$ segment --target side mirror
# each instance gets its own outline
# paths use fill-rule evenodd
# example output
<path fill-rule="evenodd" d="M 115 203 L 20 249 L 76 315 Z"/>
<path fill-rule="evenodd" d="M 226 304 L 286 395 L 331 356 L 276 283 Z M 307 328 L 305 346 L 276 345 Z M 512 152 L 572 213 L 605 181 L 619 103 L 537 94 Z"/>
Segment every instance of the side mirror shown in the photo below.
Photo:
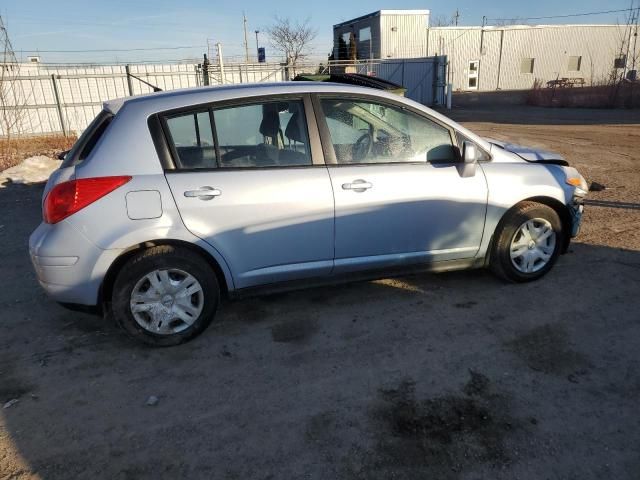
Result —
<path fill-rule="evenodd" d="M 58 154 L 57 158 L 60 160 L 64 160 L 65 156 L 70 152 L 70 150 L 66 150 Z"/>
<path fill-rule="evenodd" d="M 462 156 L 463 162 L 457 166 L 458 172 L 462 178 L 466 178 L 475 176 L 477 164 L 476 159 L 477 161 L 478 153 L 477 148 L 475 144 L 468 141 L 464 141 L 462 147 Z"/>
<path fill-rule="evenodd" d="M 462 152 L 463 162 L 466 164 L 474 163 L 477 158 L 477 148 L 475 144 L 466 140 L 463 144 Z"/>

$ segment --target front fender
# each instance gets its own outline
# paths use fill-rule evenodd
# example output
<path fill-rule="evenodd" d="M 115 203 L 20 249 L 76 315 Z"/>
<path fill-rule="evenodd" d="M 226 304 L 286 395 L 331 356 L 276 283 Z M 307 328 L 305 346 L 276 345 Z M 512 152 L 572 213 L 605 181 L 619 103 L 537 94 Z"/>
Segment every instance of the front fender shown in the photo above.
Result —
<path fill-rule="evenodd" d="M 488 163 L 481 164 L 487 180 L 489 191 L 484 233 L 481 246 L 478 252 L 478 257 L 485 257 L 488 251 L 495 231 L 506 212 L 522 201 L 534 199 L 550 199 L 546 203 L 556 202 L 565 206 L 570 205 L 573 195 L 573 188 L 565 183 L 565 174 L 561 166 L 544 164 L 520 163 Z"/>

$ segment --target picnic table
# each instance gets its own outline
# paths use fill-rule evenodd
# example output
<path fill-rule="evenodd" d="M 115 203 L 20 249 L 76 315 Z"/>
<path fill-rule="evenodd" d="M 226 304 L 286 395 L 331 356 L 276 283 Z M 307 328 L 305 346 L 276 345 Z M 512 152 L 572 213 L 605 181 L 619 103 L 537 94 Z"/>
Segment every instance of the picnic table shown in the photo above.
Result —
<path fill-rule="evenodd" d="M 578 86 L 583 87 L 586 83 L 584 79 L 579 77 L 574 78 L 560 78 L 546 82 L 547 88 L 555 88 L 560 87 L 562 88 Z"/>

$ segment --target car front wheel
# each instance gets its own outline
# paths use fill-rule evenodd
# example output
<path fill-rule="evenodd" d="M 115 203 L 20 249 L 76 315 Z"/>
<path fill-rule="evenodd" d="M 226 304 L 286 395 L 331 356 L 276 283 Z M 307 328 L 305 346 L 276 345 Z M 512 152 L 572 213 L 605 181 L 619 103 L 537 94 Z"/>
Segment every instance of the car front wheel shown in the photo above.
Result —
<path fill-rule="evenodd" d="M 114 316 L 118 323 L 131 337 L 153 346 L 172 346 L 188 341 L 204 331 L 214 318 L 220 295 L 219 287 L 215 274 L 201 256 L 187 249 L 166 245 L 149 248 L 136 254 L 126 262 L 116 278 L 113 291 L 112 308 Z"/>
<path fill-rule="evenodd" d="M 549 206 L 534 202 L 523 202 L 506 214 L 496 231 L 490 259 L 490 267 L 495 274 L 508 281 L 521 282 L 533 281 L 545 275 L 552 267 L 556 261 L 560 252 L 564 234 L 561 221 L 556 211 Z"/>

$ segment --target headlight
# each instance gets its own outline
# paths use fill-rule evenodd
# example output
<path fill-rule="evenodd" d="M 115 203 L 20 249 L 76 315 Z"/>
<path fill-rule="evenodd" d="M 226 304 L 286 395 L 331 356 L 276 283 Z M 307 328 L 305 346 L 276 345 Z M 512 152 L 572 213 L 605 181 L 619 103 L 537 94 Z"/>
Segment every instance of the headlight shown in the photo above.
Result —
<path fill-rule="evenodd" d="M 588 185 L 584 177 L 575 171 L 568 175 L 565 181 L 567 184 L 572 186 L 576 189 L 575 193 L 578 195 L 583 196 L 588 193 Z"/>

